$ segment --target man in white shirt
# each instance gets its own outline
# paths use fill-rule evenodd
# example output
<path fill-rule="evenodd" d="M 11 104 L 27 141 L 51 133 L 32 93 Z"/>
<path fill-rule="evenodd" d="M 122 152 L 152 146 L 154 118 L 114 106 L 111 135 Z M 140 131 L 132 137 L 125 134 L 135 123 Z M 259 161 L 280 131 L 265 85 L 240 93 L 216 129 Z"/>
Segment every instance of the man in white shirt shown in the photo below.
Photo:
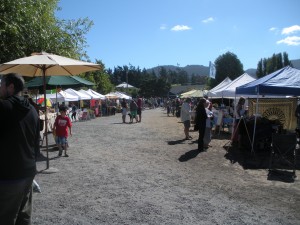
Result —
<path fill-rule="evenodd" d="M 189 140 L 193 138 L 189 135 L 189 131 L 191 124 L 191 104 L 190 106 L 191 99 L 189 98 L 187 98 L 184 103 L 183 103 L 181 107 L 181 111 L 180 116 L 181 114 L 181 120 L 184 124 L 184 128 L 185 138 L 187 140 Z"/>

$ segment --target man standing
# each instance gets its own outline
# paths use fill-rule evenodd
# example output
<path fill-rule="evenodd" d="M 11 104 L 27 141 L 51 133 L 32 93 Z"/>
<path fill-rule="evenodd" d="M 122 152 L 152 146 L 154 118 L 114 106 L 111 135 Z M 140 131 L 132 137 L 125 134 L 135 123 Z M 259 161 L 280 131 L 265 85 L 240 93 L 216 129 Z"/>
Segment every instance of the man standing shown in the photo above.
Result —
<path fill-rule="evenodd" d="M 143 108 L 142 103 L 143 105 L 142 101 L 143 102 L 141 97 L 138 97 L 137 102 L 137 107 L 138 105 L 137 112 L 138 118 L 138 122 L 141 122 L 142 114 L 142 106 Z"/>
<path fill-rule="evenodd" d="M 124 124 L 126 121 L 127 110 L 128 106 L 126 101 L 125 98 L 123 98 L 121 103 L 122 113 L 122 120 Z"/>
<path fill-rule="evenodd" d="M 72 113 L 71 118 L 74 123 L 76 120 L 77 108 L 75 104 L 73 102 L 72 105 Z"/>
<path fill-rule="evenodd" d="M 181 108 L 180 117 L 181 115 L 181 120 L 184 124 L 184 129 L 185 139 L 188 140 L 192 139 L 193 138 L 189 135 L 189 131 L 191 123 L 190 121 L 191 119 L 191 107 L 190 102 L 191 104 L 191 99 L 189 98 L 188 97 L 182 105 Z"/>
<path fill-rule="evenodd" d="M 207 102 L 208 101 L 204 98 L 201 98 L 196 108 L 196 113 L 194 130 L 197 131 L 199 131 L 198 145 L 198 149 L 200 152 L 204 150 L 204 140 L 206 126 L 207 114 L 205 109 Z"/>
<path fill-rule="evenodd" d="M 39 118 L 35 108 L 31 105 L 27 99 L 21 96 L 24 86 L 24 81 L 22 77 L 16 74 L 12 73 L 2 76 L 0 91 L 0 128 L 0 150 L 1 154 L 0 161 L 0 224 L 31 224 L 32 198 L 32 185 L 34 177 L 36 173 L 36 158 L 39 153 Z"/>

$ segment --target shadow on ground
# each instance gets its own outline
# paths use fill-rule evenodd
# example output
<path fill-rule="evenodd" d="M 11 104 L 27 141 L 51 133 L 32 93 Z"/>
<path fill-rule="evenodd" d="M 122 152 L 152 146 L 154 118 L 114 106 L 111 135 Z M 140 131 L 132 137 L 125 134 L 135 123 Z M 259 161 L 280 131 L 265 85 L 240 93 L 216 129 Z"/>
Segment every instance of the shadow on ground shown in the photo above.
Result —
<path fill-rule="evenodd" d="M 185 141 L 187 140 L 185 138 L 183 139 L 172 141 L 168 141 L 168 143 L 167 141 L 168 145 L 172 145 L 181 144 Z"/>
<path fill-rule="evenodd" d="M 178 160 L 181 162 L 185 162 L 189 160 L 194 158 L 200 153 L 198 149 L 194 149 L 196 150 L 191 150 L 180 156 Z"/>
<path fill-rule="evenodd" d="M 291 183 L 295 181 L 295 174 L 292 170 L 300 170 L 300 161 L 299 154 L 294 157 L 290 162 L 274 156 L 271 161 L 271 149 L 266 149 L 253 151 L 244 149 L 234 145 L 227 145 L 223 146 L 226 151 L 225 158 L 229 160 L 232 164 L 237 163 L 245 169 L 265 169 L 269 170 L 267 180 L 286 182 L 287 183 Z M 296 160 L 296 163 L 294 167 L 294 160 Z"/>

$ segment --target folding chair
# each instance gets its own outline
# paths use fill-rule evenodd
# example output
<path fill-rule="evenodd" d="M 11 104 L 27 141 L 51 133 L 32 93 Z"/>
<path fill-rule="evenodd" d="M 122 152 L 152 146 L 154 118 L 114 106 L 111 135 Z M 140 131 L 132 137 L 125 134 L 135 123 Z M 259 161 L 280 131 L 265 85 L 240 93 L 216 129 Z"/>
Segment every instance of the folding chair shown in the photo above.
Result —
<path fill-rule="evenodd" d="M 297 141 L 297 137 L 295 133 L 287 134 L 279 134 L 276 133 L 272 134 L 272 143 L 271 154 L 270 158 L 269 171 L 271 171 L 274 167 L 275 162 L 279 168 L 283 168 L 280 166 L 280 161 L 286 163 L 284 164 L 290 166 L 288 167 L 283 167 L 285 169 L 293 169 L 293 174 L 295 178 L 296 176 L 296 153 Z"/>

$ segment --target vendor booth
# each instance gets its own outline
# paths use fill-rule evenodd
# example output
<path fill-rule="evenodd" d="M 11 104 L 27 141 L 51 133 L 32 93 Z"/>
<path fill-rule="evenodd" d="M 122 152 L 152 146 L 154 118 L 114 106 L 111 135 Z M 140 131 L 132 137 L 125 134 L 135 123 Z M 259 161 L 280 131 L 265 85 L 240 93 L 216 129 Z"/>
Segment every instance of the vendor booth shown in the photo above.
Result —
<path fill-rule="evenodd" d="M 296 135 L 295 133 L 296 123 L 295 112 L 297 104 L 297 96 L 300 96 L 300 70 L 287 66 L 268 75 L 252 82 L 236 88 L 236 94 L 245 95 L 255 95 L 258 97 L 250 101 L 249 111 L 254 115 L 253 125 L 252 146 L 252 150 L 253 152 L 258 137 L 257 133 L 260 131 L 259 124 L 259 120 L 264 119 L 273 122 L 278 129 L 275 130 L 276 136 L 271 133 L 272 149 L 273 156 L 276 150 L 279 156 L 284 156 L 291 155 L 295 157 L 294 159 L 289 161 L 289 163 L 294 164 L 294 172 L 295 174 L 296 154 L 296 147 L 291 148 L 291 153 L 286 152 L 289 147 L 288 145 L 279 150 L 274 148 L 276 140 L 281 139 L 283 142 L 292 135 L 295 136 L 291 138 L 295 141 L 292 146 L 296 146 Z M 263 101 L 259 98 L 260 95 L 283 96 L 292 96 L 295 98 L 281 99 L 275 99 L 273 100 L 267 99 Z"/>
<path fill-rule="evenodd" d="M 292 68 L 288 66 L 259 79 L 249 83 L 236 88 L 236 94 L 245 95 L 259 96 L 263 95 L 276 96 L 280 95 L 285 96 L 295 96 L 292 98 L 286 98 L 280 99 L 276 98 L 275 100 L 269 99 L 264 99 L 263 101 L 258 97 L 255 99 L 250 101 L 249 110 L 253 115 L 260 116 L 273 120 L 277 119 L 281 121 L 284 129 L 291 130 L 295 129 L 296 123 L 296 119 L 294 115 L 297 104 L 297 100 L 295 97 L 300 96 L 300 70 Z"/>

